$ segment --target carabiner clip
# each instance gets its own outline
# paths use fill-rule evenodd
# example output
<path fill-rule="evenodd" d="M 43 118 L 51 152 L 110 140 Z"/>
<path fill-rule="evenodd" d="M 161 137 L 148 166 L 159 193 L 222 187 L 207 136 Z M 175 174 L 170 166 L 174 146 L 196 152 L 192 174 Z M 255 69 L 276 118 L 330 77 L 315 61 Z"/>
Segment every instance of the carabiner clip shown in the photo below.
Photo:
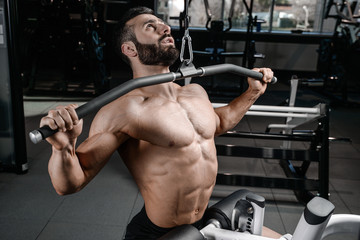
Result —
<path fill-rule="evenodd" d="M 189 30 L 187 29 L 186 28 L 185 33 L 182 39 L 182 43 L 180 55 L 180 61 L 183 62 L 185 61 L 186 65 L 190 65 L 192 63 L 193 59 L 193 52 L 192 47 L 191 38 L 189 34 Z M 188 47 L 189 55 L 190 59 L 184 59 L 184 54 L 186 42 L 188 43 Z"/>

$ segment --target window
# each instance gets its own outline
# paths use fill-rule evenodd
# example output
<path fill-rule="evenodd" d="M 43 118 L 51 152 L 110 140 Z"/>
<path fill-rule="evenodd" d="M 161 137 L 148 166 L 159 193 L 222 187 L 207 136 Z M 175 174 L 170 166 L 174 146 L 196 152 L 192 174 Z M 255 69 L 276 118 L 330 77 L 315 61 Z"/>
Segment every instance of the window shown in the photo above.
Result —
<path fill-rule="evenodd" d="M 325 0 L 253 0 L 252 17 L 257 18 L 258 26 L 257 30 L 265 32 L 299 30 L 315 32 L 329 32 L 333 31 L 334 21 L 324 27 L 323 22 L 324 6 L 326 5 Z M 179 26 L 179 21 L 173 18 L 178 16 L 183 11 L 184 5 L 184 0 L 157 0 L 157 13 L 163 16 L 163 19 L 173 26 Z M 192 0 L 189 7 L 188 12 L 191 27 L 206 27 L 207 17 L 204 0 Z M 245 5 L 243 0 L 235 0 L 232 19 L 232 29 L 242 29 L 246 30 L 248 17 L 247 5 L 250 9 L 251 0 L 247 0 Z M 209 9 L 212 15 L 212 20 L 217 20 L 224 21 L 225 28 L 229 25 L 227 21 L 229 14 L 231 4 L 233 0 L 208 0 L 209 4 Z"/>

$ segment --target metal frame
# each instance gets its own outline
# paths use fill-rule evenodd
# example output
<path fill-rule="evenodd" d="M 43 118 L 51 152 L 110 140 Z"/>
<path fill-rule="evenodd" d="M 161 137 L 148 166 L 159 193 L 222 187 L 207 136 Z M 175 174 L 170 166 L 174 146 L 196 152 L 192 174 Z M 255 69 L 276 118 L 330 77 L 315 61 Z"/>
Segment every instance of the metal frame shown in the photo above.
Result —
<path fill-rule="evenodd" d="M 0 86 L 4 89 L 8 89 L 8 94 L 4 96 L 8 100 L 9 116 L 0 116 L 5 118 L 8 117 L 11 123 L 8 130 L 0 133 L 0 137 L 8 138 L 14 148 L 13 153 L 9 160 L 2 163 L 0 158 L 0 168 L 6 171 L 14 171 L 19 174 L 25 174 L 28 170 L 28 163 L 26 150 L 25 125 L 22 92 L 22 84 L 19 67 L 20 60 L 17 51 L 17 45 L 19 42 L 19 35 L 17 31 L 19 23 L 18 18 L 18 10 L 17 1 L 5 0 L 0 0 L 0 25 L 3 25 L 3 31 L 1 34 L 4 39 L 0 44 L 0 57 L 2 61 L 1 65 L 5 62 L 9 67 L 7 72 L 2 72 L 1 77 L 5 80 L 0 83 L 6 83 L 5 86 Z"/>

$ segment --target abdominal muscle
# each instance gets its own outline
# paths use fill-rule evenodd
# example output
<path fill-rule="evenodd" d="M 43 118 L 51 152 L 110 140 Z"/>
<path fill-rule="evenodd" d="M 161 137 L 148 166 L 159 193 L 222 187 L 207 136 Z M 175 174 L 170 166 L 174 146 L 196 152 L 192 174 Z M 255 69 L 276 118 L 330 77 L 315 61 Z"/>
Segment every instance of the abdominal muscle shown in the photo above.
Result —
<path fill-rule="evenodd" d="M 217 168 L 216 152 L 214 143 L 212 139 L 197 141 L 185 147 L 166 147 L 156 146 L 141 140 L 130 139 L 119 151 L 123 159 L 133 176 L 139 188 L 144 200 L 146 212 L 150 220 L 156 225 L 160 227 L 167 228 L 185 224 L 191 224 L 201 219 L 207 207 L 216 180 Z"/>

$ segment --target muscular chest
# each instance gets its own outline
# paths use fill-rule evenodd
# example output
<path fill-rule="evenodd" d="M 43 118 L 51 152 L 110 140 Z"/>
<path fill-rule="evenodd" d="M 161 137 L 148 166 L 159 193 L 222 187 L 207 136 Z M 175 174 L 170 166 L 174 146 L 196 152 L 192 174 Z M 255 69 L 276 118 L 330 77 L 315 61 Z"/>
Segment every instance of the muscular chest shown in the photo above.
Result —
<path fill-rule="evenodd" d="M 179 96 L 176 101 L 159 98 L 150 98 L 144 102 L 143 121 L 147 122 L 141 125 L 144 126 L 142 134 L 147 138 L 146 140 L 157 145 L 175 147 L 180 147 L 189 145 L 195 141 L 201 141 L 201 139 L 208 139 L 214 136 L 216 122 L 214 112 L 210 102 L 207 99 L 187 96 Z"/>

